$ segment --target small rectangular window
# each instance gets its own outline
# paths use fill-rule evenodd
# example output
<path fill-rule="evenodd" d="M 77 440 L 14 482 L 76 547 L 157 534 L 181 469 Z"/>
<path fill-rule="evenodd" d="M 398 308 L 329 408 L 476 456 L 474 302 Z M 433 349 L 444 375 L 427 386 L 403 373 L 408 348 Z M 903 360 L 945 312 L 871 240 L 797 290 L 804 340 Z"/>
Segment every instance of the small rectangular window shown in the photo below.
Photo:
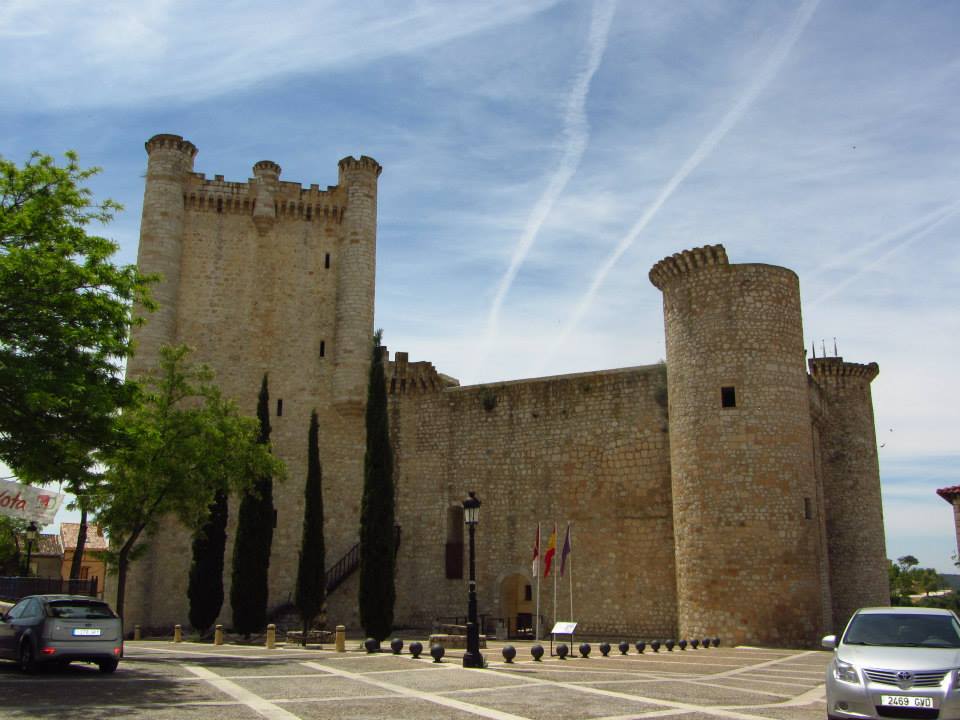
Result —
<path fill-rule="evenodd" d="M 735 387 L 731 386 L 721 387 L 721 403 L 723 408 L 732 408 L 736 407 L 736 396 Z"/>
<path fill-rule="evenodd" d="M 325 356 L 325 341 L 321 339 L 320 344 L 319 355 L 321 358 Z"/>
<path fill-rule="evenodd" d="M 326 253 L 325 256 L 324 265 L 325 269 L 329 269 L 330 268 L 330 264 L 331 258 L 329 253 Z"/>
<path fill-rule="evenodd" d="M 278 398 L 277 403 L 277 409 L 276 413 L 278 417 L 283 415 L 283 400 Z"/>
<path fill-rule="evenodd" d="M 813 514 L 812 511 L 812 503 L 811 498 L 805 496 L 804 501 L 804 517 L 808 520 L 812 519 Z"/>
<path fill-rule="evenodd" d="M 524 591 L 524 601 L 532 601 L 532 586 L 526 583 Z"/>
<path fill-rule="evenodd" d="M 277 528 L 278 520 L 278 511 L 277 509 L 273 509 L 273 528 L 275 529 Z"/>

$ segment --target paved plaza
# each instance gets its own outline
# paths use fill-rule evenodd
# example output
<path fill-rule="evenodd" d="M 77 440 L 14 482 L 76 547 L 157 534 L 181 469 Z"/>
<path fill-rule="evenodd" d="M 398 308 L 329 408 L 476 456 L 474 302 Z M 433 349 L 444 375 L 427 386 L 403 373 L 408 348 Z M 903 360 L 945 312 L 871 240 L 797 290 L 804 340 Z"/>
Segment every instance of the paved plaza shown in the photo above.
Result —
<path fill-rule="evenodd" d="M 615 647 L 605 659 L 594 642 L 590 658 L 531 660 L 530 643 L 515 643 L 519 653 L 513 665 L 503 662 L 500 643 L 483 650 L 490 667 L 469 671 L 461 667 L 461 651 L 450 651 L 439 665 L 426 655 L 415 661 L 408 653 L 366 655 L 353 641 L 347 654 L 328 649 L 284 647 L 268 650 L 259 647 L 146 641 L 126 643 L 124 660 L 114 676 L 101 675 L 94 666 L 80 665 L 27 677 L 12 663 L 0 663 L 0 718 L 81 718 L 222 719 L 401 718 L 522 720 L 664 718 L 680 720 L 823 720 L 823 673 L 830 656 L 827 652 L 724 647 L 682 651 L 621 655 Z"/>

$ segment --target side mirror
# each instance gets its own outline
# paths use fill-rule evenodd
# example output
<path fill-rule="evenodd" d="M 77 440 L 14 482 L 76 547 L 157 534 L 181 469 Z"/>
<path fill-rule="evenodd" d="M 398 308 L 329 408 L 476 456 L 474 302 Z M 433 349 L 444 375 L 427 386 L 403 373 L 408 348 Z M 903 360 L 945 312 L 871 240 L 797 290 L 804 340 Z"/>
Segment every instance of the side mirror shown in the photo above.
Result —
<path fill-rule="evenodd" d="M 827 635 L 822 638 L 821 643 L 824 648 L 829 649 L 835 649 L 837 645 L 837 639 L 836 635 Z"/>

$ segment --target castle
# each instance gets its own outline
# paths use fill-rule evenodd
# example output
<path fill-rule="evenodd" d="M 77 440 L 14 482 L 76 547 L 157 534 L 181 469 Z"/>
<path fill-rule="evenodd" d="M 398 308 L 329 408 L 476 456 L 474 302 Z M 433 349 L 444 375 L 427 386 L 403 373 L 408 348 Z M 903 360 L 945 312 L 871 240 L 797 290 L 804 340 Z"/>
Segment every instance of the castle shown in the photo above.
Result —
<path fill-rule="evenodd" d="M 667 363 L 467 387 L 398 351 L 387 367 L 396 486 L 398 536 L 396 625 L 426 629 L 437 619 L 465 614 L 463 498 L 470 489 L 484 502 L 477 536 L 479 605 L 486 627 L 527 625 L 533 612 L 531 554 L 537 521 L 573 522 L 576 614 L 569 619 L 565 580 L 558 598 L 558 619 L 579 621 L 578 633 L 636 638 L 720 636 L 726 642 L 811 647 L 821 634 L 840 629 L 855 608 L 889 602 L 879 476 L 870 385 L 879 367 L 826 356 L 805 361 L 798 278 L 791 270 L 763 264 L 731 264 L 722 245 L 683 251 L 655 264 L 649 278 L 664 296 Z M 138 263 L 143 271 L 162 275 L 153 292 L 160 308 L 135 333 L 137 351 L 127 369 L 134 377 L 156 362 L 161 344 L 186 343 L 215 370 L 223 391 L 252 416 L 262 375 L 269 372 L 273 451 L 287 463 L 288 481 L 273 487 L 277 516 L 270 570 L 270 607 L 280 607 L 293 598 L 302 522 L 308 418 L 315 407 L 320 417 L 327 567 L 337 566 L 327 612 L 329 622 L 357 627 L 355 560 L 365 447 L 363 415 L 373 321 L 379 163 L 368 157 L 341 159 L 337 184 L 323 189 L 280 180 L 280 166 L 261 160 L 244 183 L 192 172 L 196 147 L 177 135 L 158 135 L 146 142 L 148 160 Z M 150 542 L 149 552 L 132 566 L 127 591 L 127 622 L 157 627 L 186 622 L 190 533 L 171 521 Z M 225 581 L 228 598 L 237 501 L 231 503 Z M 544 592 L 539 612 L 550 621 L 555 616 L 550 592 Z M 229 626 L 229 606 L 220 617 Z"/>

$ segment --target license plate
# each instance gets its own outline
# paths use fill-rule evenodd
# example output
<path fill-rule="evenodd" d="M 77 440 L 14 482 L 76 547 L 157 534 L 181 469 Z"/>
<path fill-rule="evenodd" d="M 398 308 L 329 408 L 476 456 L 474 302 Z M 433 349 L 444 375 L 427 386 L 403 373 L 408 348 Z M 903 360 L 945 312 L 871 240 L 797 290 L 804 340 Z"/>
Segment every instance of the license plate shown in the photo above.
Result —
<path fill-rule="evenodd" d="M 101 636 L 101 628 L 74 628 L 71 633 L 75 636 Z"/>
<path fill-rule="evenodd" d="M 895 707 L 918 708 L 934 708 L 933 697 L 895 695 L 881 695 L 881 705 Z"/>

